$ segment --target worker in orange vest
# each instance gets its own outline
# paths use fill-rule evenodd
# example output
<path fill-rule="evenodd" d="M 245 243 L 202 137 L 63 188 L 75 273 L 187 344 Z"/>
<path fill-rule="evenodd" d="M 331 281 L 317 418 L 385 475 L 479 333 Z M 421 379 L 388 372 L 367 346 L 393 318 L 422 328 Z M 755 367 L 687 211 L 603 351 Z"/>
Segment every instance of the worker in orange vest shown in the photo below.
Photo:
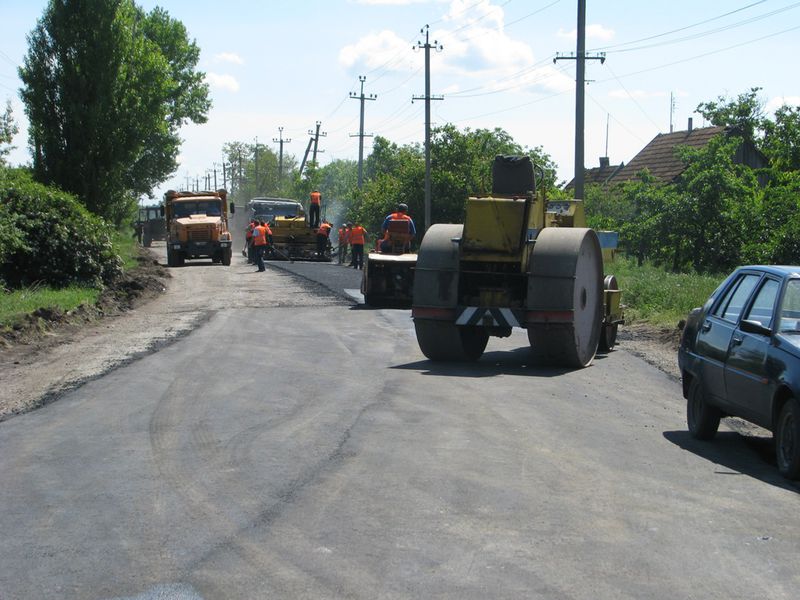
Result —
<path fill-rule="evenodd" d="M 319 191 L 315 190 L 310 193 L 309 224 L 311 228 L 318 228 L 320 223 L 321 195 Z"/>
<path fill-rule="evenodd" d="M 350 243 L 352 248 L 353 264 L 353 268 L 359 269 L 363 269 L 363 251 L 367 233 L 364 227 L 363 228 L 357 220 L 355 223 L 350 232 Z"/>
<path fill-rule="evenodd" d="M 322 259 L 325 258 L 325 254 L 332 226 L 328 221 L 323 221 L 317 230 L 316 236 L 317 254 L 318 259 Z"/>
<path fill-rule="evenodd" d="M 248 264 L 253 264 L 255 260 L 252 241 L 253 233 L 254 228 L 259 224 L 253 219 L 249 224 L 246 231 L 245 248 L 242 252 L 247 258 Z"/>
<path fill-rule="evenodd" d="M 347 252 L 347 247 L 349 243 L 349 238 L 350 228 L 349 224 L 345 223 L 338 229 L 338 264 L 342 264 L 345 261 Z"/>
<path fill-rule="evenodd" d="M 254 249 L 255 257 L 259 272 L 265 272 L 264 253 L 272 236 L 272 233 L 269 227 L 264 221 L 261 221 L 253 230 L 252 242 Z"/>
<path fill-rule="evenodd" d="M 382 226 L 383 237 L 381 241 L 378 245 L 378 249 L 383 252 L 388 252 L 392 245 L 390 238 L 389 223 L 398 221 L 407 222 L 408 231 L 412 239 L 416 234 L 415 225 L 411 217 L 407 215 L 408 207 L 405 203 L 399 203 L 394 212 L 386 216 Z M 403 250 L 407 253 L 410 249 L 410 241 Z"/>

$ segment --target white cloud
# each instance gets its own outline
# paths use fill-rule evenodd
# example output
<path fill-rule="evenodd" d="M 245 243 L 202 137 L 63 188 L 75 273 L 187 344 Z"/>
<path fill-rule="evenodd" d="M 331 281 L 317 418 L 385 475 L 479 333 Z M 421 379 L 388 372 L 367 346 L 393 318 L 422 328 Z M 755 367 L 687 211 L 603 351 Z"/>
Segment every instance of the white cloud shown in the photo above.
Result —
<path fill-rule="evenodd" d="M 792 107 L 796 107 L 800 106 L 800 96 L 781 96 L 770 99 L 766 105 L 766 110 L 769 112 L 773 112 L 782 106 L 787 105 Z"/>
<path fill-rule="evenodd" d="M 244 64 L 244 61 L 238 54 L 229 52 L 225 52 L 214 55 L 214 61 L 216 64 L 223 63 L 230 63 L 240 65 Z"/>
<path fill-rule="evenodd" d="M 591 24 L 586 27 L 586 40 L 596 40 L 604 42 L 612 40 L 615 36 L 615 31 L 607 28 L 600 24 Z M 577 29 L 567 31 L 562 28 L 560 28 L 557 35 L 562 38 L 573 40 L 577 39 Z"/>
<path fill-rule="evenodd" d="M 411 48 L 408 43 L 392 31 L 385 30 L 380 32 L 367 35 L 354 44 L 348 45 L 342 48 L 339 53 L 339 62 L 347 68 L 360 67 L 375 68 L 383 65 L 390 70 L 404 70 L 403 65 L 408 63 L 411 53 Z"/>
<path fill-rule="evenodd" d="M 227 90 L 233 92 L 239 92 L 240 86 L 236 78 L 228 74 L 219 74 L 211 72 L 207 72 L 205 78 L 206 82 L 212 87 L 210 88 Z"/>
<path fill-rule="evenodd" d="M 654 91 L 654 92 L 637 89 L 627 91 L 624 89 L 616 89 L 609 92 L 608 96 L 612 98 L 623 99 L 627 99 L 630 97 L 637 99 L 662 98 L 666 97 L 667 93 L 663 91 Z"/>

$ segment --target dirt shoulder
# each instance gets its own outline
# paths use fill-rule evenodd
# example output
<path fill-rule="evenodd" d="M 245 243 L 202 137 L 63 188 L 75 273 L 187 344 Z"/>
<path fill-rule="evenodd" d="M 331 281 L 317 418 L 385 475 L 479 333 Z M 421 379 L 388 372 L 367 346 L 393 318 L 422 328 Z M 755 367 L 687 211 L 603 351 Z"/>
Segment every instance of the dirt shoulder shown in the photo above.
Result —
<path fill-rule="evenodd" d="M 140 265 L 105 293 L 96 307 L 85 307 L 67 314 L 40 311 L 26 326 L 5 336 L 0 343 L 0 421 L 47 404 L 67 392 L 114 369 L 160 349 L 189 333 L 217 311 L 240 307 L 283 306 L 342 302 L 338 299 L 308 294 L 307 285 L 298 283 L 293 275 L 272 269 L 266 277 L 236 259 L 230 268 L 197 262 L 182 269 L 165 269 L 163 243 L 156 246 L 140 258 Z M 617 350 L 631 352 L 678 380 L 679 376 L 676 359 L 678 332 L 653 329 L 643 325 L 621 327 Z"/>

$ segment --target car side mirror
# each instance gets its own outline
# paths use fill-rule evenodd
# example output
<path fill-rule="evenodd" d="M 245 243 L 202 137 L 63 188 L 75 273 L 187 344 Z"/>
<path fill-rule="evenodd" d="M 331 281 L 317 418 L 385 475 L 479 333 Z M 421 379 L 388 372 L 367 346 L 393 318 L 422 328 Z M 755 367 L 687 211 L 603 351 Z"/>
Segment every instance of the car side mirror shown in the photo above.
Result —
<path fill-rule="evenodd" d="M 762 325 L 759 321 L 751 320 L 743 320 L 740 324 L 740 328 L 743 332 L 762 335 L 769 336 L 772 334 L 772 330 L 769 328 Z"/>

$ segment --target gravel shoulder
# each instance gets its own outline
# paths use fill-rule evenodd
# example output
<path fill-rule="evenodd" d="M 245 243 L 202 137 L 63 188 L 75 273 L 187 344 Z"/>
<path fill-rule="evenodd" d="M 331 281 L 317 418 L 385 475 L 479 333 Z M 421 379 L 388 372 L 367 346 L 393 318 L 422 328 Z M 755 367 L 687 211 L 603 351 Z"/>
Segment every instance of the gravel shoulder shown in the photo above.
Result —
<path fill-rule="evenodd" d="M 290 272 L 276 264 L 265 275 L 257 273 L 238 256 L 230 268 L 195 261 L 182 269 L 163 269 L 165 251 L 162 243 L 156 243 L 151 255 L 113 297 L 106 298 L 98 309 L 78 311 L 71 315 L 59 315 L 45 328 L 37 327 L 0 347 L 0 422 L 58 399 L 64 393 L 148 354 L 155 352 L 188 334 L 210 318 L 218 311 L 246 307 L 351 304 L 342 288 L 347 289 L 359 277 L 345 267 L 330 266 L 329 281 L 315 282 L 315 273 Z M 676 380 L 680 378 L 677 363 L 678 330 L 662 330 L 639 324 L 620 328 L 618 350 L 638 356 Z"/>

